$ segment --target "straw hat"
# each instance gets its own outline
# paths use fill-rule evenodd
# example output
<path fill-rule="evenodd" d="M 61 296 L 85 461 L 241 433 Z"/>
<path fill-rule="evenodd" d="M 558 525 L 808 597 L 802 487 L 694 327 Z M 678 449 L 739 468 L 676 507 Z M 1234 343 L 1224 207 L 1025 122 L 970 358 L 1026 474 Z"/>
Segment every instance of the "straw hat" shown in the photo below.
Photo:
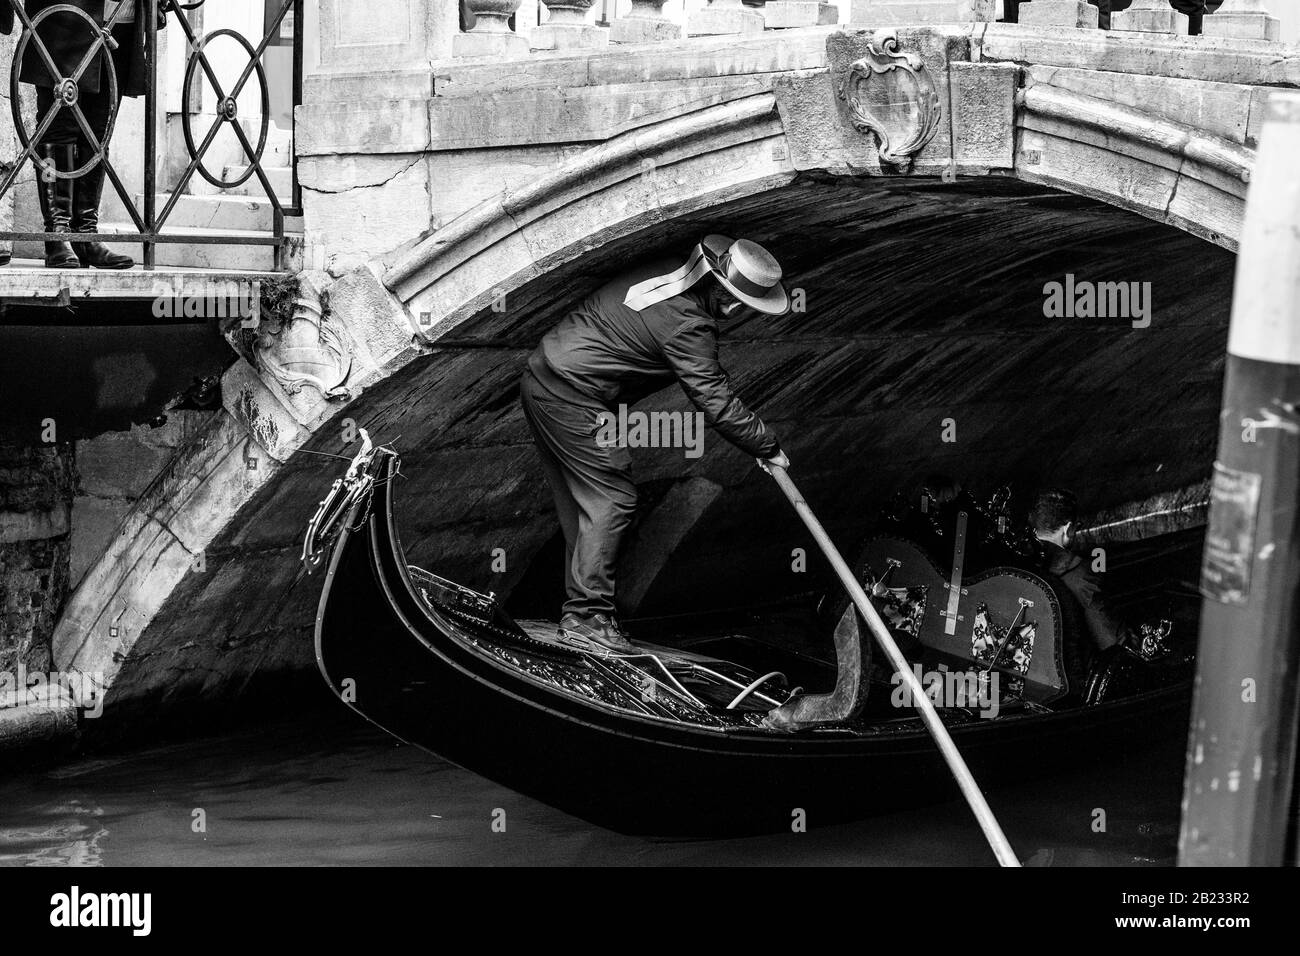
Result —
<path fill-rule="evenodd" d="M 789 310 L 789 298 L 781 282 L 782 270 L 776 259 L 762 245 L 746 239 L 735 240 L 718 234 L 707 235 L 701 244 L 710 269 L 724 287 L 741 302 L 761 312 L 772 315 L 783 315 Z"/>

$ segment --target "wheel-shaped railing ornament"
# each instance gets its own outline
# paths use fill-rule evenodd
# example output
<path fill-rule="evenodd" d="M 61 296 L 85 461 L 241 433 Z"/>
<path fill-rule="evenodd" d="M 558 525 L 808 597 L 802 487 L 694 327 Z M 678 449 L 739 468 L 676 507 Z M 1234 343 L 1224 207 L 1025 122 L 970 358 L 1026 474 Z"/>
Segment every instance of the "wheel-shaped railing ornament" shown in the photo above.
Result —
<path fill-rule="evenodd" d="M 41 176 L 46 182 L 58 179 L 78 179 L 105 159 L 106 143 L 111 141 L 118 113 L 118 85 L 113 53 L 117 46 L 107 27 L 101 28 L 91 16 L 79 7 L 64 3 L 42 9 L 26 22 L 15 48 L 10 76 L 10 102 L 14 128 L 22 148 L 18 163 L 29 154 L 41 170 Z M 72 109 L 84 136 L 94 147 L 94 155 L 75 170 L 62 171 L 41 160 L 33 144 L 42 142 L 57 113 L 64 109 Z M 94 37 L 90 47 L 71 76 L 62 76 L 43 40 L 35 30 L 45 19 L 62 14 L 74 14 Z M 35 131 L 29 133 L 23 121 L 20 94 L 21 66 L 34 37 L 36 50 L 50 75 L 58 78 L 53 85 L 55 96 L 51 109 L 37 119 Z M 101 53 L 107 59 L 105 73 L 109 87 L 109 109 L 102 141 L 94 132 L 81 109 L 79 79 Z M 27 15 L 15 8 L 21 19 L 27 20 Z"/>
<path fill-rule="evenodd" d="M 233 30 L 223 28 L 212 32 L 194 42 L 187 62 L 183 84 L 182 111 L 182 128 L 185 144 L 191 161 L 197 161 L 195 169 L 207 182 L 221 189 L 235 188 L 247 181 L 259 168 L 268 137 L 270 118 L 270 91 L 265 71 L 256 50 L 245 37 Z M 238 122 L 238 97 L 251 73 L 257 75 L 261 99 L 261 119 L 257 144 L 242 176 L 232 180 L 216 177 L 207 168 L 201 158 L 224 123 L 234 124 Z M 223 36 L 231 38 L 244 48 L 249 60 L 249 64 L 229 95 L 223 91 L 206 56 L 206 50 L 213 40 Z M 196 146 L 191 125 L 191 103 L 196 72 L 201 66 L 218 98 L 216 109 L 217 121 L 210 129 L 202 144 Z"/>

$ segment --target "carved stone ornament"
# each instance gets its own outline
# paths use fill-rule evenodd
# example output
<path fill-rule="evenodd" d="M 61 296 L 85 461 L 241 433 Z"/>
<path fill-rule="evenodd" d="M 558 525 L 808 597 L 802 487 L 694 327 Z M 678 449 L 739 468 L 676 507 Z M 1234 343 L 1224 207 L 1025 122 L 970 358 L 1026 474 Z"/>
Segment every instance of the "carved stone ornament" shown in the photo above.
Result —
<path fill-rule="evenodd" d="M 272 375 L 289 395 L 296 395 L 305 384 L 314 387 L 327 399 L 349 396 L 345 383 L 352 368 L 352 357 L 337 333 L 324 321 L 320 299 L 305 287 L 302 294 L 294 300 L 292 317 L 286 322 L 262 321 L 254 350 L 258 364 Z"/>
<path fill-rule="evenodd" d="M 892 165 L 904 165 L 934 137 L 942 114 L 940 100 L 930 75 L 920 57 L 899 51 L 899 42 L 894 30 L 876 31 L 871 39 L 867 56 L 853 62 L 838 88 L 838 95 L 846 103 L 853 126 L 862 133 L 874 133 L 878 141 L 878 150 L 881 161 Z"/>

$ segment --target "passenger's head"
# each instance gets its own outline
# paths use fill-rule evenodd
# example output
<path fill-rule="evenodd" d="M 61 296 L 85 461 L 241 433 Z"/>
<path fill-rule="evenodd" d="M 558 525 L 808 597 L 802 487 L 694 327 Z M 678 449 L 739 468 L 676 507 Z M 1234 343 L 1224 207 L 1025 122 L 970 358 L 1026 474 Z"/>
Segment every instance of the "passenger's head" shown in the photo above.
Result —
<path fill-rule="evenodd" d="M 1037 537 L 1042 540 L 1050 541 L 1064 547 L 1068 541 L 1077 521 L 1077 500 L 1074 494 L 1066 489 L 1050 488 L 1041 491 L 1036 495 L 1029 512 L 1029 522 Z"/>
<path fill-rule="evenodd" d="M 961 482 L 952 476 L 941 473 L 931 473 L 924 478 L 923 487 L 936 502 L 943 504 L 953 501 L 961 494 L 962 488 Z"/>

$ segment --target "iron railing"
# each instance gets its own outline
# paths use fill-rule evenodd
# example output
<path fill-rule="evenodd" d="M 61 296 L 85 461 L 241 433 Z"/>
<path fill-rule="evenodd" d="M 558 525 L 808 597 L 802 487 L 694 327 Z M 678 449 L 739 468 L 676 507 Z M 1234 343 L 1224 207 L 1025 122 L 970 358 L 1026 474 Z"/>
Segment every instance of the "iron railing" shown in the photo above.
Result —
<path fill-rule="evenodd" d="M 106 151 L 118 116 L 118 94 L 113 55 L 124 55 L 110 34 L 126 7 L 120 5 L 102 27 L 84 10 L 63 2 L 28 15 L 23 0 L 0 0 L 10 6 L 22 31 L 15 48 L 10 80 L 10 95 L 14 124 L 21 148 L 12 167 L 0 182 L 0 198 L 13 187 L 25 163 L 32 161 L 43 179 L 79 179 L 101 162 L 137 232 L 79 233 L 75 239 L 142 244 L 144 269 L 154 269 L 157 243 L 274 246 L 275 270 L 284 270 L 286 258 L 285 218 L 302 216 L 296 157 L 291 157 L 292 206 L 285 206 L 275 192 L 262 163 L 270 125 L 270 91 L 262 59 L 288 13 L 293 12 L 292 107 L 302 103 L 303 0 L 282 0 L 257 46 L 232 29 L 219 29 L 199 37 L 187 13 L 203 6 L 205 0 L 136 0 L 136 21 L 145 31 L 146 76 L 143 210 L 136 207 Z M 255 174 L 272 206 L 273 223 L 271 233 L 242 236 L 206 234 L 165 234 L 161 231 L 195 173 L 221 190 L 239 187 Z M 184 76 L 181 123 L 189 162 L 161 210 L 157 209 L 158 12 L 173 18 L 189 49 Z M 39 144 L 61 109 L 71 109 L 88 142 L 94 146 L 94 154 L 75 170 L 57 170 L 37 156 Z M 94 37 L 89 48 L 72 74 L 63 76 L 36 28 L 46 18 L 61 14 L 78 16 Z M 24 128 L 20 97 L 20 70 L 29 45 L 52 76 L 58 77 L 53 104 L 37 121 L 33 133 Z M 109 113 L 103 142 L 96 136 L 79 104 L 78 81 L 102 50 L 110 96 Z M 244 174 L 230 182 L 213 174 L 202 161 L 224 125 L 230 126 L 248 161 Z M 207 55 L 207 44 L 220 37 L 233 38 L 250 58 L 234 85 L 226 93 Z M 201 70 L 217 99 L 216 117 L 203 139 L 195 143 L 191 110 L 195 79 Z M 261 92 L 261 123 L 256 147 L 238 122 L 238 97 L 255 74 Z M 0 231 L 0 240 L 41 241 L 69 240 L 67 233 Z"/>

